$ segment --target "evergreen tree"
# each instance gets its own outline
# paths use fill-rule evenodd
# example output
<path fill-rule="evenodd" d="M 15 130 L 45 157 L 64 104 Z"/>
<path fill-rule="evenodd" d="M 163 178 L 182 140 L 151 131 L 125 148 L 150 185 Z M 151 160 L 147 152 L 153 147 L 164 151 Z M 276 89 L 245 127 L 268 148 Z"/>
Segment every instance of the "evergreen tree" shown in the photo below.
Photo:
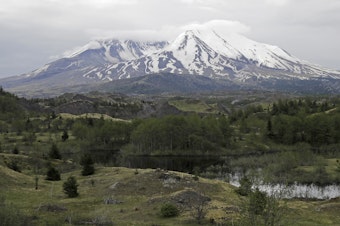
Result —
<path fill-rule="evenodd" d="M 60 159 L 62 158 L 58 148 L 56 144 L 54 143 L 53 143 L 50 150 L 49 155 L 50 158 L 55 159 Z"/>
<path fill-rule="evenodd" d="M 77 190 L 79 185 L 78 186 L 77 181 L 75 177 L 71 176 L 66 180 L 68 181 L 64 182 L 63 187 L 64 192 L 67 196 L 71 198 L 76 197 L 79 195 Z"/>
<path fill-rule="evenodd" d="M 92 158 L 89 154 L 84 154 L 86 155 L 83 155 L 81 159 L 80 164 L 81 165 L 83 166 L 82 172 L 81 172 L 83 176 L 86 176 L 94 174 L 95 170 L 93 165 L 94 163 L 93 159 Z"/>

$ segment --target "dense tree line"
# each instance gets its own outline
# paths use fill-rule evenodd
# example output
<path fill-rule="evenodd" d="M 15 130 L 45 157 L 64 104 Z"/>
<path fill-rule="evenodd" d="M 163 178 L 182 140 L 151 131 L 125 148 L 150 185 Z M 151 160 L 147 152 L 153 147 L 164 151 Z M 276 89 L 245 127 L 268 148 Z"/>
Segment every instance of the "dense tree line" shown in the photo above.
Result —
<path fill-rule="evenodd" d="M 159 154 L 166 153 L 170 154 L 176 151 L 187 151 L 191 153 L 200 153 L 198 154 L 208 153 L 213 154 L 222 148 L 228 147 L 232 134 L 232 130 L 227 119 L 221 116 L 217 117 L 211 116 L 201 117 L 197 115 L 183 116 L 168 116 L 161 118 L 153 118 L 141 121 L 131 134 L 131 141 L 138 153 L 149 154 L 155 153 Z"/>
<path fill-rule="evenodd" d="M 206 116 L 202 117 L 197 115 L 184 116 L 183 114 L 178 116 L 168 116 L 160 118 L 152 118 L 140 120 L 135 120 L 131 122 L 121 121 L 112 121 L 101 119 L 85 118 L 87 119 L 79 119 L 74 122 L 72 128 L 72 134 L 80 141 L 89 142 L 98 146 L 115 147 L 124 145 L 130 143 L 133 150 L 140 154 L 170 154 L 175 151 L 179 152 L 184 151 L 200 154 L 210 152 L 211 154 L 223 148 L 228 148 L 232 135 L 232 130 L 226 117 L 222 116 L 217 117 L 213 116 Z"/>
<path fill-rule="evenodd" d="M 305 98 L 303 99 L 289 99 L 283 100 L 281 99 L 274 103 L 273 104 L 270 113 L 273 115 L 285 114 L 286 115 L 296 115 L 300 113 L 313 114 L 313 113 L 324 112 L 331 109 L 335 107 L 335 103 L 329 103 L 328 101 L 324 100 L 318 100 L 320 101 L 309 99 L 311 98 Z"/>
<path fill-rule="evenodd" d="M 306 142 L 312 145 L 316 146 L 333 144 L 339 142 L 340 138 L 340 115 L 334 114 L 319 113 L 319 114 L 310 115 L 306 117 L 293 116 L 280 114 L 270 119 L 272 124 L 271 128 L 268 128 L 268 133 L 271 139 L 283 144 L 294 144 L 300 142 Z"/>
<path fill-rule="evenodd" d="M 120 121 L 105 120 L 102 118 L 98 119 L 90 118 L 86 118 L 84 119 L 79 119 L 74 122 L 72 126 L 72 133 L 77 139 L 89 142 L 96 145 L 105 145 L 109 146 L 120 145 L 128 143 L 130 139 L 131 130 L 133 125 L 130 122 Z"/>
<path fill-rule="evenodd" d="M 326 101 L 320 102 L 320 103 L 308 99 L 304 100 L 295 100 L 283 101 L 281 100 L 274 104 L 270 113 L 271 117 L 268 119 L 267 134 L 270 138 L 280 143 L 289 145 L 301 142 L 305 142 L 315 146 L 334 144 L 339 142 L 340 138 L 340 117 L 339 110 L 335 108 L 334 104 L 330 104 Z"/>
<path fill-rule="evenodd" d="M 229 119 L 232 125 L 236 126 L 242 134 L 248 134 L 252 132 L 263 136 L 279 144 L 292 145 L 299 143 L 308 143 L 314 147 L 318 147 L 326 145 L 331 145 L 339 143 L 340 137 L 340 117 L 337 100 L 336 98 L 332 100 L 313 100 L 310 98 L 305 98 L 301 99 L 294 99 L 280 100 L 264 107 L 261 105 L 251 105 L 237 110 L 233 109 L 229 115 Z"/>

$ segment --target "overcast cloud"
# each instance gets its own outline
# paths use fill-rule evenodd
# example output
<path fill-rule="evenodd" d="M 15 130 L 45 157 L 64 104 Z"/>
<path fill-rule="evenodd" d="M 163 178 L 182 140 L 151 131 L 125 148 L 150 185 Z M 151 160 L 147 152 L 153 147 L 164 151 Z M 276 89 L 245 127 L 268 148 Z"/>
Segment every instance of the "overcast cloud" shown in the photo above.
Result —
<path fill-rule="evenodd" d="M 78 46 L 84 45 L 91 40 L 99 38 L 125 38 L 147 40 L 171 40 L 187 28 L 211 26 L 218 30 L 232 32 L 238 32 L 256 41 L 279 46 L 301 59 L 333 69 L 340 69 L 340 0 L 334 0 L 9 0 L 0 0 L 0 77 L 22 74 L 34 70 L 59 57 Z"/>

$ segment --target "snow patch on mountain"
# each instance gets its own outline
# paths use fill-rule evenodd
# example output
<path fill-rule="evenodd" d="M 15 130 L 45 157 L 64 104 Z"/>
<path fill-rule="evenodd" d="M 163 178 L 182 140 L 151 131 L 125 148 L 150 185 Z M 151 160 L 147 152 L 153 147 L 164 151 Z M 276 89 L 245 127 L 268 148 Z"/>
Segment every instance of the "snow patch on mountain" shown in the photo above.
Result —
<path fill-rule="evenodd" d="M 162 41 L 148 42 L 142 42 L 130 40 L 105 39 L 92 41 L 63 58 L 52 62 L 30 73 L 14 79 L 7 79 L 3 86 L 7 84 L 12 87 L 17 84 L 37 81 L 43 85 L 51 83 L 57 87 L 58 82 L 63 85 L 68 84 L 67 79 L 70 78 L 70 84 L 80 85 L 90 83 L 103 82 L 142 76 L 149 74 L 166 73 L 189 75 L 200 75 L 218 79 L 225 79 L 242 85 L 261 86 L 265 80 L 266 84 L 275 83 L 280 80 L 290 81 L 297 80 L 314 80 L 331 79 L 340 80 L 340 72 L 309 63 L 299 59 L 277 46 L 256 42 L 238 34 L 228 32 L 220 34 L 210 29 L 194 29 L 185 31 L 171 42 Z"/>
<path fill-rule="evenodd" d="M 25 77 L 34 77 L 40 74 L 41 73 L 43 73 L 47 71 L 50 65 L 47 64 L 42 67 L 32 72 L 25 75 Z"/>

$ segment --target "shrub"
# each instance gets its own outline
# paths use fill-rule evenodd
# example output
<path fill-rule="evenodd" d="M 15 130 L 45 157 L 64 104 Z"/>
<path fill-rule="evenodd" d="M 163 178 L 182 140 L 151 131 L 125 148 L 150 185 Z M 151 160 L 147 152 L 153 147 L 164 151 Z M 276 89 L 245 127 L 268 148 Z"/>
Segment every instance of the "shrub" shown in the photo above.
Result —
<path fill-rule="evenodd" d="M 240 187 L 236 190 L 238 194 L 242 195 L 243 196 L 247 196 L 251 193 L 252 183 L 248 177 L 246 176 L 245 176 L 240 179 Z"/>
<path fill-rule="evenodd" d="M 14 161 L 7 162 L 9 163 L 6 162 L 7 167 L 15 171 L 20 172 L 21 172 L 21 170 L 19 166 L 16 161 L 12 160 Z"/>
<path fill-rule="evenodd" d="M 260 189 L 256 188 L 256 190 L 250 194 L 249 203 L 249 211 L 253 214 L 259 215 L 263 213 L 266 207 L 267 202 L 267 198 L 265 193 L 258 190 Z"/>
<path fill-rule="evenodd" d="M 19 150 L 18 147 L 15 146 L 13 150 L 12 149 L 12 154 L 19 154 Z"/>
<path fill-rule="evenodd" d="M 50 167 L 48 171 L 47 172 L 46 180 L 54 181 L 58 181 L 61 180 L 59 171 L 53 167 Z"/>
<path fill-rule="evenodd" d="M 179 211 L 179 210 L 176 205 L 170 203 L 166 203 L 162 205 L 161 209 L 161 213 L 162 217 L 174 217 L 178 216 L 180 212 Z"/>
<path fill-rule="evenodd" d="M 77 190 L 78 186 L 77 182 L 75 177 L 71 176 L 66 180 L 68 181 L 64 182 L 63 187 L 64 193 L 68 195 L 68 197 L 72 198 L 73 197 L 77 197 L 79 195 Z"/>
<path fill-rule="evenodd" d="M 65 130 L 62 135 L 61 137 L 63 142 L 65 142 L 69 137 L 69 136 L 66 130 Z"/>

